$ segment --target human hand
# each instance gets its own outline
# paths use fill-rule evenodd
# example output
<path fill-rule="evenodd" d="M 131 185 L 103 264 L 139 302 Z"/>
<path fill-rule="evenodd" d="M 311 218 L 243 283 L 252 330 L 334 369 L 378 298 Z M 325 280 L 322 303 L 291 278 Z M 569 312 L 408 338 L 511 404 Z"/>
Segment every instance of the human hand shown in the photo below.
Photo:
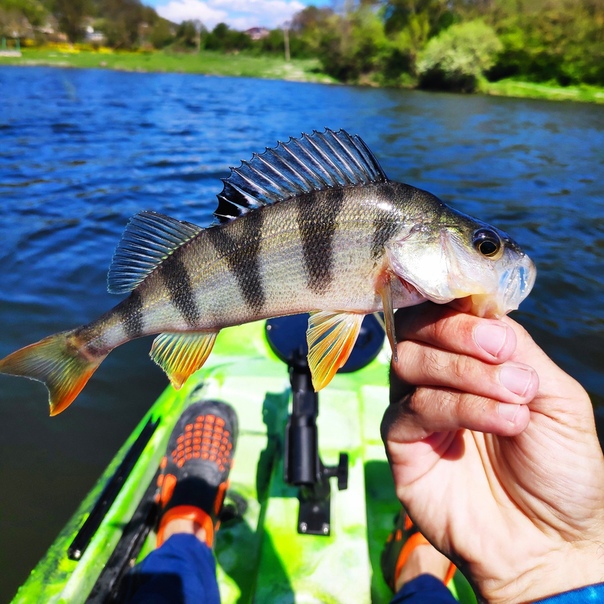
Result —
<path fill-rule="evenodd" d="M 397 495 L 414 522 L 429 541 L 456 563 L 472 583 L 478 595 L 490 602 L 525 602 L 604 580 L 604 461 L 596 433 L 592 405 L 585 390 L 551 361 L 522 327 L 508 317 L 498 320 L 477 318 L 446 307 L 427 304 L 397 313 L 398 361 L 391 369 L 391 403 L 382 421 L 382 434 L 392 469 Z"/>

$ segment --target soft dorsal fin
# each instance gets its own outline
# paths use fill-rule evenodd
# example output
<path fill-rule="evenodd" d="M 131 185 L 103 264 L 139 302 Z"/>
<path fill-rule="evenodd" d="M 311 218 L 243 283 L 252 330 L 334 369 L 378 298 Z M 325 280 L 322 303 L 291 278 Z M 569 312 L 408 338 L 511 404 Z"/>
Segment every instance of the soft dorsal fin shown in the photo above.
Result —
<path fill-rule="evenodd" d="M 279 144 L 274 148 L 267 149 L 261 154 L 253 154 L 251 161 L 243 161 L 238 168 L 232 168 L 229 177 L 223 180 L 224 188 L 218 196 L 218 206 L 214 214 L 223 223 L 259 207 L 272 204 L 298 195 L 319 190 L 387 181 L 387 177 L 373 154 L 358 135 L 350 135 L 343 130 L 336 132 L 326 129 L 324 133 L 314 131 L 312 135 L 303 134 L 299 139 L 290 138 L 288 142 Z"/>
<path fill-rule="evenodd" d="M 184 222 L 158 213 L 148 211 L 143 211 L 132 217 L 116 250 L 108 274 L 108 292 L 116 294 L 125 294 L 130 292 L 142 282 L 157 266 L 177 249 L 197 235 L 203 228 L 188 222 Z"/>

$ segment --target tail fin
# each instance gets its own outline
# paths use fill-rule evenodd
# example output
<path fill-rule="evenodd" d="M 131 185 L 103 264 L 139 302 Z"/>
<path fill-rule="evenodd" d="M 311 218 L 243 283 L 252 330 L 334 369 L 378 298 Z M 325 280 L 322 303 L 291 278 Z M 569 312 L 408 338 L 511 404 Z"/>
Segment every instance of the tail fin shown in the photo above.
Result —
<path fill-rule="evenodd" d="M 85 355 L 81 349 L 81 344 L 75 334 L 75 330 L 55 334 L 19 350 L 0 360 L 0 373 L 21 376 L 43 382 L 49 390 L 50 415 L 54 416 L 66 409 L 78 395 L 107 354 L 101 356 Z"/>

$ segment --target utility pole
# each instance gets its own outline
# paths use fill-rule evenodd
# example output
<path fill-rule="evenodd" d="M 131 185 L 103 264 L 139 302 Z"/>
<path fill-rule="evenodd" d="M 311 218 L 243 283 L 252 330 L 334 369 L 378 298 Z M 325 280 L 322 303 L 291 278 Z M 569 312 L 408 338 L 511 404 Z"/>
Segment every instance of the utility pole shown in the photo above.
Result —
<path fill-rule="evenodd" d="M 290 61 L 290 51 L 289 34 L 289 30 L 290 22 L 286 21 L 283 26 L 284 40 L 284 45 L 285 61 L 288 62 Z"/>
<path fill-rule="evenodd" d="M 199 54 L 201 49 L 201 32 L 203 27 L 203 23 L 198 19 L 194 19 L 193 23 L 195 30 L 195 37 L 196 53 Z"/>

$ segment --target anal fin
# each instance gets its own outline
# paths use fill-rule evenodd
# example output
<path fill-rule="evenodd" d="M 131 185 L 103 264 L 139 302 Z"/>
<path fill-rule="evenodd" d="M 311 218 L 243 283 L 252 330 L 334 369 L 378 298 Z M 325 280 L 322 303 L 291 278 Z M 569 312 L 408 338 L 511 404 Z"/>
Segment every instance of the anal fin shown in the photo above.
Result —
<path fill-rule="evenodd" d="M 325 387 L 332 379 L 337 371 L 345 364 L 353 348 L 359 333 L 364 316 L 363 314 L 353 313 L 322 311 L 310 313 L 307 335 L 308 352 L 308 359 L 314 390 L 318 391 Z"/>
<path fill-rule="evenodd" d="M 190 375 L 202 367 L 213 347 L 217 334 L 216 332 L 187 332 L 183 333 L 163 333 L 158 335 L 153 342 L 150 354 L 151 358 L 164 370 L 175 389 L 180 389 Z"/>

